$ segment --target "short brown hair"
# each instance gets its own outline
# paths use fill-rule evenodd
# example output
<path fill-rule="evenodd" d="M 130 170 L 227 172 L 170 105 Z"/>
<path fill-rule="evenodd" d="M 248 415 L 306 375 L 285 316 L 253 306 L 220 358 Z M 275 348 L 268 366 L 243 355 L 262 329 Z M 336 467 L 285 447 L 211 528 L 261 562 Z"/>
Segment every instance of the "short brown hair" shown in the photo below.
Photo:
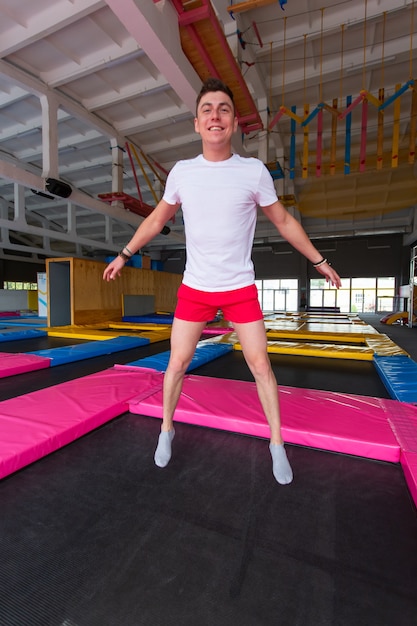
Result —
<path fill-rule="evenodd" d="M 234 98 L 233 93 L 229 87 L 219 79 L 212 77 L 205 80 L 197 97 L 196 102 L 196 108 L 197 110 L 202 97 L 207 93 L 220 91 L 225 93 L 231 100 L 235 110 Z"/>

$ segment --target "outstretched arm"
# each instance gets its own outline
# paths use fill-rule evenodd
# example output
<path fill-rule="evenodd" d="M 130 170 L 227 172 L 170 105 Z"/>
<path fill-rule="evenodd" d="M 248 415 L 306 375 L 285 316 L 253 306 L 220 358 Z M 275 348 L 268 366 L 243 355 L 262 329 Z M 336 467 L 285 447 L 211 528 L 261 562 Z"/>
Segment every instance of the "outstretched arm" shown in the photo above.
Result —
<path fill-rule="evenodd" d="M 321 263 L 322 256 L 312 243 L 302 226 L 283 206 L 278 200 L 273 204 L 262 208 L 262 211 L 275 226 L 282 237 L 288 241 L 291 245 L 312 262 L 312 265 L 319 264 L 316 268 L 318 272 L 324 276 L 329 283 L 338 288 L 341 286 L 341 280 L 336 271 L 332 268 L 328 262 Z"/>
<path fill-rule="evenodd" d="M 126 245 L 126 256 L 131 256 L 135 253 L 160 233 L 166 223 L 175 213 L 179 205 L 171 205 L 162 199 L 156 207 L 144 221 L 140 225 L 131 239 Z M 116 278 L 120 275 L 121 270 L 125 264 L 126 259 L 119 254 L 105 269 L 103 275 L 103 279 L 109 281 Z"/>

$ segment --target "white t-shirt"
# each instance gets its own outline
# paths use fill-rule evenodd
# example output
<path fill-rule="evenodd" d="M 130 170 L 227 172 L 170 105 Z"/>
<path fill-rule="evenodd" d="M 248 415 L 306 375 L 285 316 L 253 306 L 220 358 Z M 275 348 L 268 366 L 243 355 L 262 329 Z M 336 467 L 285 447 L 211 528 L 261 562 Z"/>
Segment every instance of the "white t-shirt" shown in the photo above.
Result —
<path fill-rule="evenodd" d="M 163 198 L 170 204 L 181 203 L 184 218 L 187 254 L 183 283 L 190 287 L 205 291 L 224 291 L 241 288 L 254 283 L 254 269 L 251 257 L 251 253 L 257 217 L 257 206 L 268 206 L 278 200 L 270 173 L 260 160 L 233 155 L 225 161 L 211 162 L 200 155 L 193 159 L 178 161 L 169 174 Z"/>

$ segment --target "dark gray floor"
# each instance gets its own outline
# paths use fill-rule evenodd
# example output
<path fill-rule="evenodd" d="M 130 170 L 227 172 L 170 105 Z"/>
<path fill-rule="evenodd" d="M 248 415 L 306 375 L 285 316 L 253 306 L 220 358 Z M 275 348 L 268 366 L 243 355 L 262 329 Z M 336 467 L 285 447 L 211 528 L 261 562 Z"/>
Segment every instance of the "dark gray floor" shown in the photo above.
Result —
<path fill-rule="evenodd" d="M 280 487 L 272 477 L 266 441 L 178 423 L 173 460 L 164 471 L 154 466 L 152 456 L 159 428 L 159 420 L 127 414 L 0 483 L 0 625 L 5 626 L 368 626 L 411 626 L 417 622 L 417 518 L 399 466 L 289 446 L 287 450 L 296 473 L 292 486 Z"/>
<path fill-rule="evenodd" d="M 267 441 L 178 423 L 172 463 L 162 471 L 154 466 L 153 454 L 160 426 L 159 420 L 128 413 L 0 482 L 0 626 L 414 626 L 417 622 L 417 514 L 399 466 L 292 446 L 286 446 L 296 476 L 291 486 L 280 487 L 273 479 Z M 350 363 L 324 359 L 272 358 L 280 384 L 307 386 L 358 393 L 358 386 L 368 391 L 376 386 L 372 364 L 359 363 L 359 371 Z M 44 371 L 45 386 L 111 366 L 111 361 L 125 362 L 169 346 L 157 344 L 150 348 Z M 194 372 L 204 375 L 251 380 L 241 354 L 235 352 Z M 3 397 L 13 395 L 10 385 L 17 385 L 20 393 L 42 384 L 42 372 L 36 372 L 0 386 Z M 397 328 L 401 338 L 415 329 Z"/>

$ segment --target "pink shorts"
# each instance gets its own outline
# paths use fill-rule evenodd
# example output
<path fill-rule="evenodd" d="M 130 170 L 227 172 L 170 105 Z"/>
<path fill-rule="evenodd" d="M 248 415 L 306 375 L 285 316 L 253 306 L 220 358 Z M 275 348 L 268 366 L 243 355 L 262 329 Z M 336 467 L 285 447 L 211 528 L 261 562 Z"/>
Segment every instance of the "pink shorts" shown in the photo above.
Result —
<path fill-rule="evenodd" d="M 238 323 L 246 323 L 256 321 L 263 319 L 263 314 L 259 303 L 257 288 L 255 284 L 243 288 L 222 292 L 208 292 L 197 290 L 181 284 L 178 290 L 177 296 L 178 300 L 175 312 L 175 317 L 186 321 L 199 322 L 206 322 L 212 320 L 221 308 L 224 318 L 228 321 Z"/>

